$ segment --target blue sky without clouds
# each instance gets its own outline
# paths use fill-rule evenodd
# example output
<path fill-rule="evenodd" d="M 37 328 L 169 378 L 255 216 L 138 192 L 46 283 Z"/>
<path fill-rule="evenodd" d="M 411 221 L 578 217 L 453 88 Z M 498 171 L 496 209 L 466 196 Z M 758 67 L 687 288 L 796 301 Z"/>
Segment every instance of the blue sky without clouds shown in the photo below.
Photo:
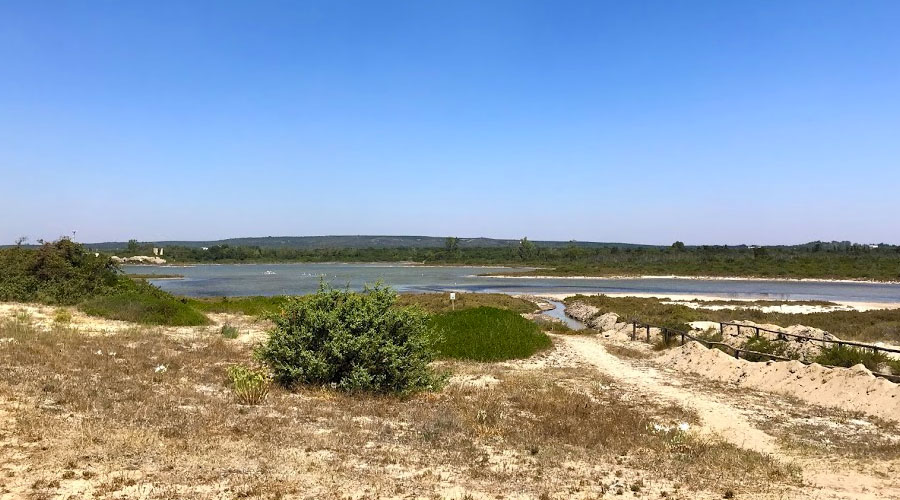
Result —
<path fill-rule="evenodd" d="M 221 238 L 239 236 L 341 234 L 416 234 L 663 243 L 797 243 L 816 239 L 900 242 L 900 1 L 624 1 L 186 2 L 47 2 L 30 0 L 0 2 L 0 192 L 4 200 L 0 244 L 22 236 L 53 239 L 76 228 L 81 241 Z"/>

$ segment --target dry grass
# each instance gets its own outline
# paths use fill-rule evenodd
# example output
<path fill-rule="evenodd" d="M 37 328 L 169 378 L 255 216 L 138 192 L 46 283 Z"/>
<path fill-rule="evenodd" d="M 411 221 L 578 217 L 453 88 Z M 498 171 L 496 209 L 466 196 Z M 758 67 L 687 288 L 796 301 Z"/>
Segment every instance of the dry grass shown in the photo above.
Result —
<path fill-rule="evenodd" d="M 505 366 L 463 363 L 444 364 L 455 373 L 494 377 L 500 382 L 487 386 L 451 385 L 443 391 L 404 399 L 382 396 L 352 396 L 312 387 L 294 393 L 274 388 L 262 406 L 240 406 L 227 386 L 227 367 L 250 359 L 249 347 L 212 332 L 205 336 L 180 339 L 138 329 L 124 334 L 88 337 L 61 327 L 42 333 L 23 322 L 0 325 L 0 359 L 0 495 L 39 498 L 74 496 L 168 498 L 277 498 L 287 496 L 330 498 L 404 495 L 493 497 L 518 492 L 551 498 L 596 497 L 605 492 L 640 492 L 673 498 L 694 498 L 694 491 L 769 491 L 797 481 L 792 472 L 768 458 L 721 443 L 701 441 L 680 433 L 652 431 L 652 425 L 694 420 L 680 408 L 629 400 L 590 370 L 551 368 L 537 372 Z"/>
<path fill-rule="evenodd" d="M 621 344 L 607 343 L 603 345 L 607 351 L 617 357 L 629 359 L 647 359 L 655 356 L 651 349 L 632 347 Z"/>

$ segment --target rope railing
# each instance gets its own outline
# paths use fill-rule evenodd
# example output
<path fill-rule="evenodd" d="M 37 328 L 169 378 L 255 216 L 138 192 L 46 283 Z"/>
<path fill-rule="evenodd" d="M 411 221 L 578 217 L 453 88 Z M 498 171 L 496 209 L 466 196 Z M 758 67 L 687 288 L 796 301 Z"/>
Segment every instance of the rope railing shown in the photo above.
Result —
<path fill-rule="evenodd" d="M 671 328 L 633 320 L 629 322 L 632 326 L 631 340 L 637 340 L 638 334 L 638 329 L 646 330 L 646 342 L 650 343 L 652 327 L 658 329 L 663 337 L 663 342 L 668 346 L 673 337 L 680 337 L 680 344 L 684 345 L 687 339 L 699 342 L 708 348 L 718 348 L 726 352 L 731 351 L 735 358 L 740 359 L 743 353 L 745 360 L 748 354 L 779 361 L 796 361 L 808 365 L 812 362 L 773 354 L 739 348 L 723 342 L 713 341 L 692 335 L 688 332 Z M 764 328 L 748 325 L 739 325 L 746 328 L 758 328 L 757 337 L 760 331 L 764 331 L 777 334 L 782 333 L 787 337 L 793 337 L 811 340 L 823 340 L 809 337 L 770 330 Z M 829 342 L 845 344 L 856 347 L 860 346 L 868 348 L 875 347 L 883 351 L 892 352 L 900 352 L 897 350 L 853 342 L 838 341 L 834 340 Z M 900 383 L 900 375 L 871 372 L 874 376 Z M 724 326 L 739 326 L 734 323 L 720 322 L 720 333 L 724 333 Z M 830 368 L 842 368 L 834 365 L 821 365 Z M 780 341 L 786 338 L 779 338 Z"/>

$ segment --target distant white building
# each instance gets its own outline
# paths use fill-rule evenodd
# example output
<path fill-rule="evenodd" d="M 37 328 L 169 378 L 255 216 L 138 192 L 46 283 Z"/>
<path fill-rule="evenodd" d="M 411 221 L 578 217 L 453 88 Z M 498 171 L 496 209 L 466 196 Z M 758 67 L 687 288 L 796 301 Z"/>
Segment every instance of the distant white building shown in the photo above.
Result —
<path fill-rule="evenodd" d="M 162 256 L 163 254 L 164 249 L 162 247 L 156 248 L 158 247 L 155 247 L 151 250 L 153 250 L 153 254 L 157 256 Z"/>

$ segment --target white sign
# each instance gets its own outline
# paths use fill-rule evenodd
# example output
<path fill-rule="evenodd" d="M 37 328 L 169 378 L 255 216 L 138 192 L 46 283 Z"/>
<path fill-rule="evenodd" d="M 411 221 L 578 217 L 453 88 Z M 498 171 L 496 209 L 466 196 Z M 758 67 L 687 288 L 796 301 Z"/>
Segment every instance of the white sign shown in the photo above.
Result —
<path fill-rule="evenodd" d="M 456 299 L 456 294 L 455 292 L 451 292 L 450 295 L 450 299 L 451 301 L 455 301 Z"/>

